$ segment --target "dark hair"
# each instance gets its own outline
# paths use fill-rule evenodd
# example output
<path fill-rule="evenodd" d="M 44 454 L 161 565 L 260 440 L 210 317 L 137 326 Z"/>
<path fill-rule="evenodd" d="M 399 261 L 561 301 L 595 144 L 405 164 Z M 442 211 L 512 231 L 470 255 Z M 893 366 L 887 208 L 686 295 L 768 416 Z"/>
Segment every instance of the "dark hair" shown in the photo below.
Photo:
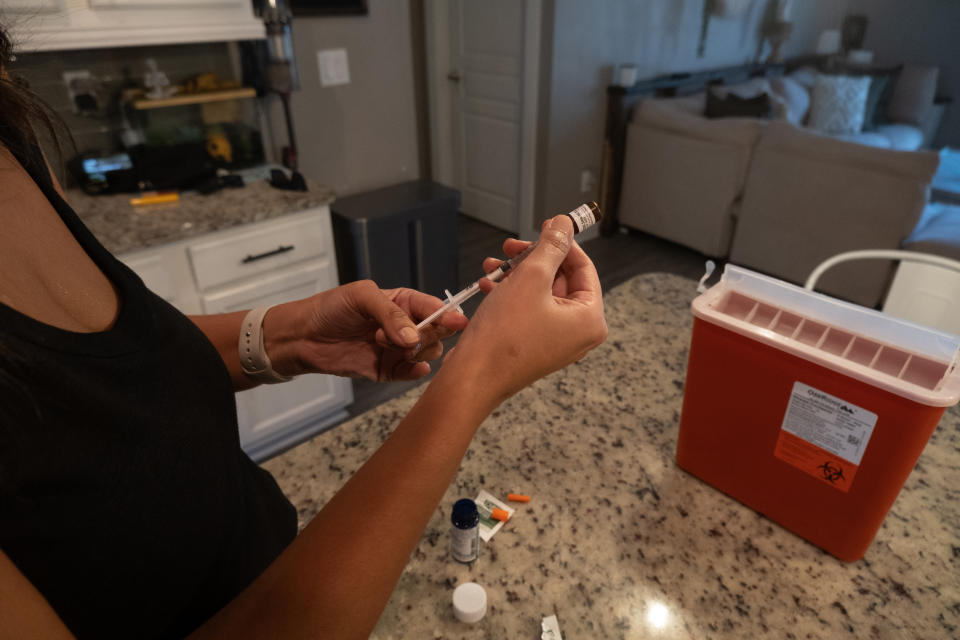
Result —
<path fill-rule="evenodd" d="M 0 24 L 0 143 L 10 151 L 31 175 L 44 187 L 51 186 L 49 172 L 40 149 L 43 143 L 54 152 L 56 160 L 62 160 L 65 144 L 73 149 L 73 138 L 60 116 L 31 91 L 26 81 L 10 72 L 10 64 L 15 58 L 12 42 L 6 29 Z"/>
<path fill-rule="evenodd" d="M 62 158 L 64 140 L 73 148 L 73 140 L 61 118 L 27 87 L 26 82 L 9 73 L 9 63 L 14 60 L 12 43 L 4 27 L 0 24 L 0 144 L 6 147 L 41 187 L 53 187 L 50 173 L 40 149 L 42 138 L 54 152 L 58 160 Z M 30 413 L 39 417 L 39 406 L 30 390 L 23 382 L 25 363 L 22 357 L 11 351 L 8 344 L 0 338 L 0 389 L 22 398 L 22 407 L 0 406 L 0 448 L 18 446 L 20 438 L 17 429 L 9 429 L 10 425 L 28 418 Z M 0 489 L 9 490 L 14 486 L 18 470 L 0 467 Z M 11 494 L 18 495 L 15 489 Z"/>

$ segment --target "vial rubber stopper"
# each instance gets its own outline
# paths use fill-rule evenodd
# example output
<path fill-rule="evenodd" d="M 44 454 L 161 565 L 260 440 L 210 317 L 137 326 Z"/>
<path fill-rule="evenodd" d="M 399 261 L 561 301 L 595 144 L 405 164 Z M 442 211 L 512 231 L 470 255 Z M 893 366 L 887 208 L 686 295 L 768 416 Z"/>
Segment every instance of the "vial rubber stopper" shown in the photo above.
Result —
<path fill-rule="evenodd" d="M 486 592 L 482 586 L 473 582 L 468 582 L 456 587 L 453 593 L 453 604 L 455 616 L 463 623 L 474 623 L 479 621 L 485 616 L 487 604 Z"/>

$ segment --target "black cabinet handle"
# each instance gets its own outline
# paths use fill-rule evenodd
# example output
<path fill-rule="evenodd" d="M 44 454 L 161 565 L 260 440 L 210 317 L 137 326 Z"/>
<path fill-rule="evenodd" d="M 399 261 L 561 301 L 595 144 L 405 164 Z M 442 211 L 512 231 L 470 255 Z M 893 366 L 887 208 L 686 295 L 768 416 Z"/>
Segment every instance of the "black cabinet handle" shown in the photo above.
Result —
<path fill-rule="evenodd" d="M 247 264 L 258 260 L 278 255 L 294 250 L 294 245 L 289 245 L 285 246 L 281 245 L 276 249 L 257 255 L 247 255 L 242 261 L 243 264 Z"/>

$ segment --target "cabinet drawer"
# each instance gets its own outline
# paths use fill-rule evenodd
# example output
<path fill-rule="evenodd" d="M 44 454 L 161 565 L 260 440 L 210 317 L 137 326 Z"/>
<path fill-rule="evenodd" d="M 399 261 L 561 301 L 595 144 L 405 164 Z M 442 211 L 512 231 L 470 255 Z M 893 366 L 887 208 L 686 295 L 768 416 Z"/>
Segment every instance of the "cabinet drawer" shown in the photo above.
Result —
<path fill-rule="evenodd" d="M 274 224 L 254 230 L 191 245 L 188 250 L 195 278 L 199 289 L 204 290 L 226 283 L 267 272 L 308 259 L 322 257 L 329 253 L 332 243 L 322 215 L 315 218 L 303 219 Z"/>
<path fill-rule="evenodd" d="M 241 447 L 255 460 L 261 460 L 278 450 L 304 439 L 324 423 L 344 417 L 337 412 L 352 402 L 352 387 L 349 379 L 320 374 L 301 375 L 288 383 L 276 385 L 266 385 L 237 393 L 236 400 Z"/>
<path fill-rule="evenodd" d="M 226 313 L 269 305 L 273 305 L 303 299 L 336 286 L 335 272 L 328 260 L 320 260 L 295 267 L 248 282 L 207 294 L 202 297 L 204 312 L 209 314 Z"/>

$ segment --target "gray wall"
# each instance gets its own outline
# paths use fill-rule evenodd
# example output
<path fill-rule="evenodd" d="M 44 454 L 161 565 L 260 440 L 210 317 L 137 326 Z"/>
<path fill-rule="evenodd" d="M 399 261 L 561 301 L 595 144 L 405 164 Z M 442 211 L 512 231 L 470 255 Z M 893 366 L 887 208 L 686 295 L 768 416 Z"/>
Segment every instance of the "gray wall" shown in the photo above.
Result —
<path fill-rule="evenodd" d="M 300 158 L 300 169 L 304 174 L 333 188 L 342 195 L 418 178 L 418 149 L 409 2 L 398 0 L 370 0 L 368 16 L 295 18 L 293 34 L 301 87 L 293 96 L 292 109 Z M 348 85 L 320 87 L 316 50 L 344 47 L 347 51 L 351 81 Z M 277 147 L 284 144 L 286 137 L 280 106 L 273 100 L 269 113 Z"/>
<path fill-rule="evenodd" d="M 638 65 L 640 79 L 670 72 L 734 65 L 755 60 L 760 42 L 759 29 L 767 8 L 767 1 L 757 0 L 745 15 L 737 18 L 711 20 L 704 58 L 697 58 L 697 51 L 704 0 L 607 0 L 592 2 L 577 0 L 554 0 L 552 41 L 553 49 L 550 73 L 548 134 L 538 171 L 545 171 L 537 219 L 569 209 L 587 198 L 597 198 L 597 193 L 580 193 L 580 172 L 589 167 L 599 176 L 601 162 L 606 86 L 611 82 L 614 65 L 630 62 Z M 794 32 L 783 52 L 790 56 L 813 51 L 820 32 L 826 28 L 840 28 L 843 2 L 836 0 L 795 0 L 793 11 Z"/>
<path fill-rule="evenodd" d="M 934 141 L 934 146 L 948 145 L 960 147 L 960 3 L 955 0 L 914 0 L 908 3 L 901 0 L 847 0 L 848 12 L 868 15 L 869 21 L 864 48 L 875 51 L 875 62 L 884 65 L 894 65 L 904 63 L 918 63 L 938 65 L 940 69 L 938 89 L 941 94 L 953 97 L 955 102 L 947 111 L 937 137 Z"/>

